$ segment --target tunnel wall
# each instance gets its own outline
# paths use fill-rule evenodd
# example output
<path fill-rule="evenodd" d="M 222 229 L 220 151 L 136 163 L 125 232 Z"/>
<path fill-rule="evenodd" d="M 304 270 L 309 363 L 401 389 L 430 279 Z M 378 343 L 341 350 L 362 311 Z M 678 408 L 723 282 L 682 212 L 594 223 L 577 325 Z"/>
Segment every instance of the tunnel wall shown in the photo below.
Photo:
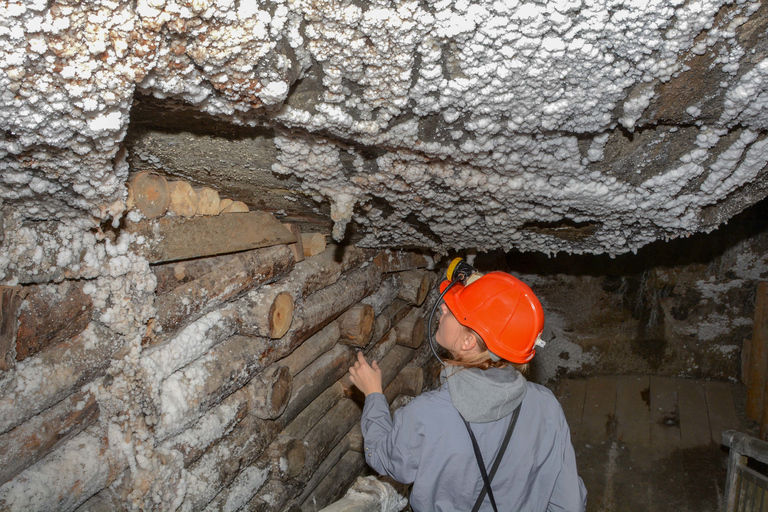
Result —
<path fill-rule="evenodd" d="M 422 390 L 424 357 L 422 303 L 434 278 L 425 268 L 432 260 L 419 254 L 333 246 L 300 262 L 292 244 L 280 244 L 231 254 L 149 265 L 137 253 L 145 241 L 125 232 L 92 243 L 83 252 L 83 269 L 89 254 L 102 258 L 98 276 L 86 279 L 76 271 L 18 274 L 18 284 L 2 286 L 3 367 L 0 371 L 0 510 L 249 510 L 318 509 L 339 496 L 365 466 L 359 424 L 362 399 L 344 376 L 360 348 L 380 363 L 388 399 L 396 404 Z M 286 333 L 274 332 L 275 308 L 293 315 Z M 78 244 L 68 245 L 78 255 Z"/>

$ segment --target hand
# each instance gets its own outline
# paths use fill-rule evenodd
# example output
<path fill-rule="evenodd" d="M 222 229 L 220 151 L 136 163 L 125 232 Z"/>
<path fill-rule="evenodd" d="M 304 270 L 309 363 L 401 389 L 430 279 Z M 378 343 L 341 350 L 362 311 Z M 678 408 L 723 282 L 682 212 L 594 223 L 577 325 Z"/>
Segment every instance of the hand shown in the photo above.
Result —
<path fill-rule="evenodd" d="M 352 368 L 350 368 L 350 378 L 353 384 L 367 397 L 370 393 L 382 393 L 382 379 L 381 372 L 375 359 L 370 366 L 360 350 L 357 355 L 357 360 Z"/>

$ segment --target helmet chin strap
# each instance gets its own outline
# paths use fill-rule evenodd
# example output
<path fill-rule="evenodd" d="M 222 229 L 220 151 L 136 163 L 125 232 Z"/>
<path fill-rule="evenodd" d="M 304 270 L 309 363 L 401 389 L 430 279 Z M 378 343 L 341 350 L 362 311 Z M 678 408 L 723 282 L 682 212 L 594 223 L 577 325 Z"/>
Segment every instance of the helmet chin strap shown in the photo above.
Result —
<path fill-rule="evenodd" d="M 445 365 L 444 361 L 437 353 L 436 346 L 437 344 L 435 338 L 434 340 L 432 325 L 433 327 L 433 320 L 436 310 L 443 300 L 443 299 L 446 294 L 453 286 L 461 281 L 461 279 L 457 278 L 452 280 L 433 305 L 428 321 L 428 338 L 431 350 L 434 356 L 441 364 Z"/>

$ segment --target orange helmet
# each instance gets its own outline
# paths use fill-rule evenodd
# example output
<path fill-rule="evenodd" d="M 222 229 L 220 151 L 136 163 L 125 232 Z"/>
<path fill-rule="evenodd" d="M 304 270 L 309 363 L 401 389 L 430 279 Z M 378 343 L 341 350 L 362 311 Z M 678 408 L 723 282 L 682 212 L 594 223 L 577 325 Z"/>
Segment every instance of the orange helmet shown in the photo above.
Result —
<path fill-rule="evenodd" d="M 514 363 L 523 364 L 529 362 L 535 354 L 534 346 L 543 329 L 544 315 L 542 306 L 530 287 L 518 279 L 506 273 L 497 271 L 488 273 L 467 285 L 457 282 L 443 297 L 446 304 L 459 322 L 479 334 L 490 351 L 498 356 Z M 445 279 L 439 287 L 443 293 L 451 282 Z"/>

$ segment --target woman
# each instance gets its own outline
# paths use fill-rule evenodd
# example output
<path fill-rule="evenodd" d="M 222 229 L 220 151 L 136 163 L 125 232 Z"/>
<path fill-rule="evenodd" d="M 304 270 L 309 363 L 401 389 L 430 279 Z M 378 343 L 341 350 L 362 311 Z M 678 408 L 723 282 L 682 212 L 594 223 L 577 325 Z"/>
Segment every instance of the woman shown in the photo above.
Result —
<path fill-rule="evenodd" d="M 540 303 L 528 286 L 504 272 L 492 272 L 477 278 L 477 274 L 465 280 L 444 281 L 441 285 L 443 303 L 438 300 L 442 313 L 435 338 L 438 344 L 450 352 L 452 359 L 444 362 L 440 389 L 424 393 L 396 412 L 393 419 L 382 391 L 381 373 L 375 360 L 370 366 L 361 353 L 350 371 L 352 381 L 366 396 L 361 422 L 367 463 L 375 470 L 403 483 L 413 483 L 410 503 L 415 512 L 490 510 L 534 512 L 557 511 L 585 511 L 586 490 L 578 474 L 568 426 L 559 403 L 547 388 L 526 381 L 519 370 L 525 370 L 535 351 L 534 347 L 542 331 L 544 318 Z"/>

